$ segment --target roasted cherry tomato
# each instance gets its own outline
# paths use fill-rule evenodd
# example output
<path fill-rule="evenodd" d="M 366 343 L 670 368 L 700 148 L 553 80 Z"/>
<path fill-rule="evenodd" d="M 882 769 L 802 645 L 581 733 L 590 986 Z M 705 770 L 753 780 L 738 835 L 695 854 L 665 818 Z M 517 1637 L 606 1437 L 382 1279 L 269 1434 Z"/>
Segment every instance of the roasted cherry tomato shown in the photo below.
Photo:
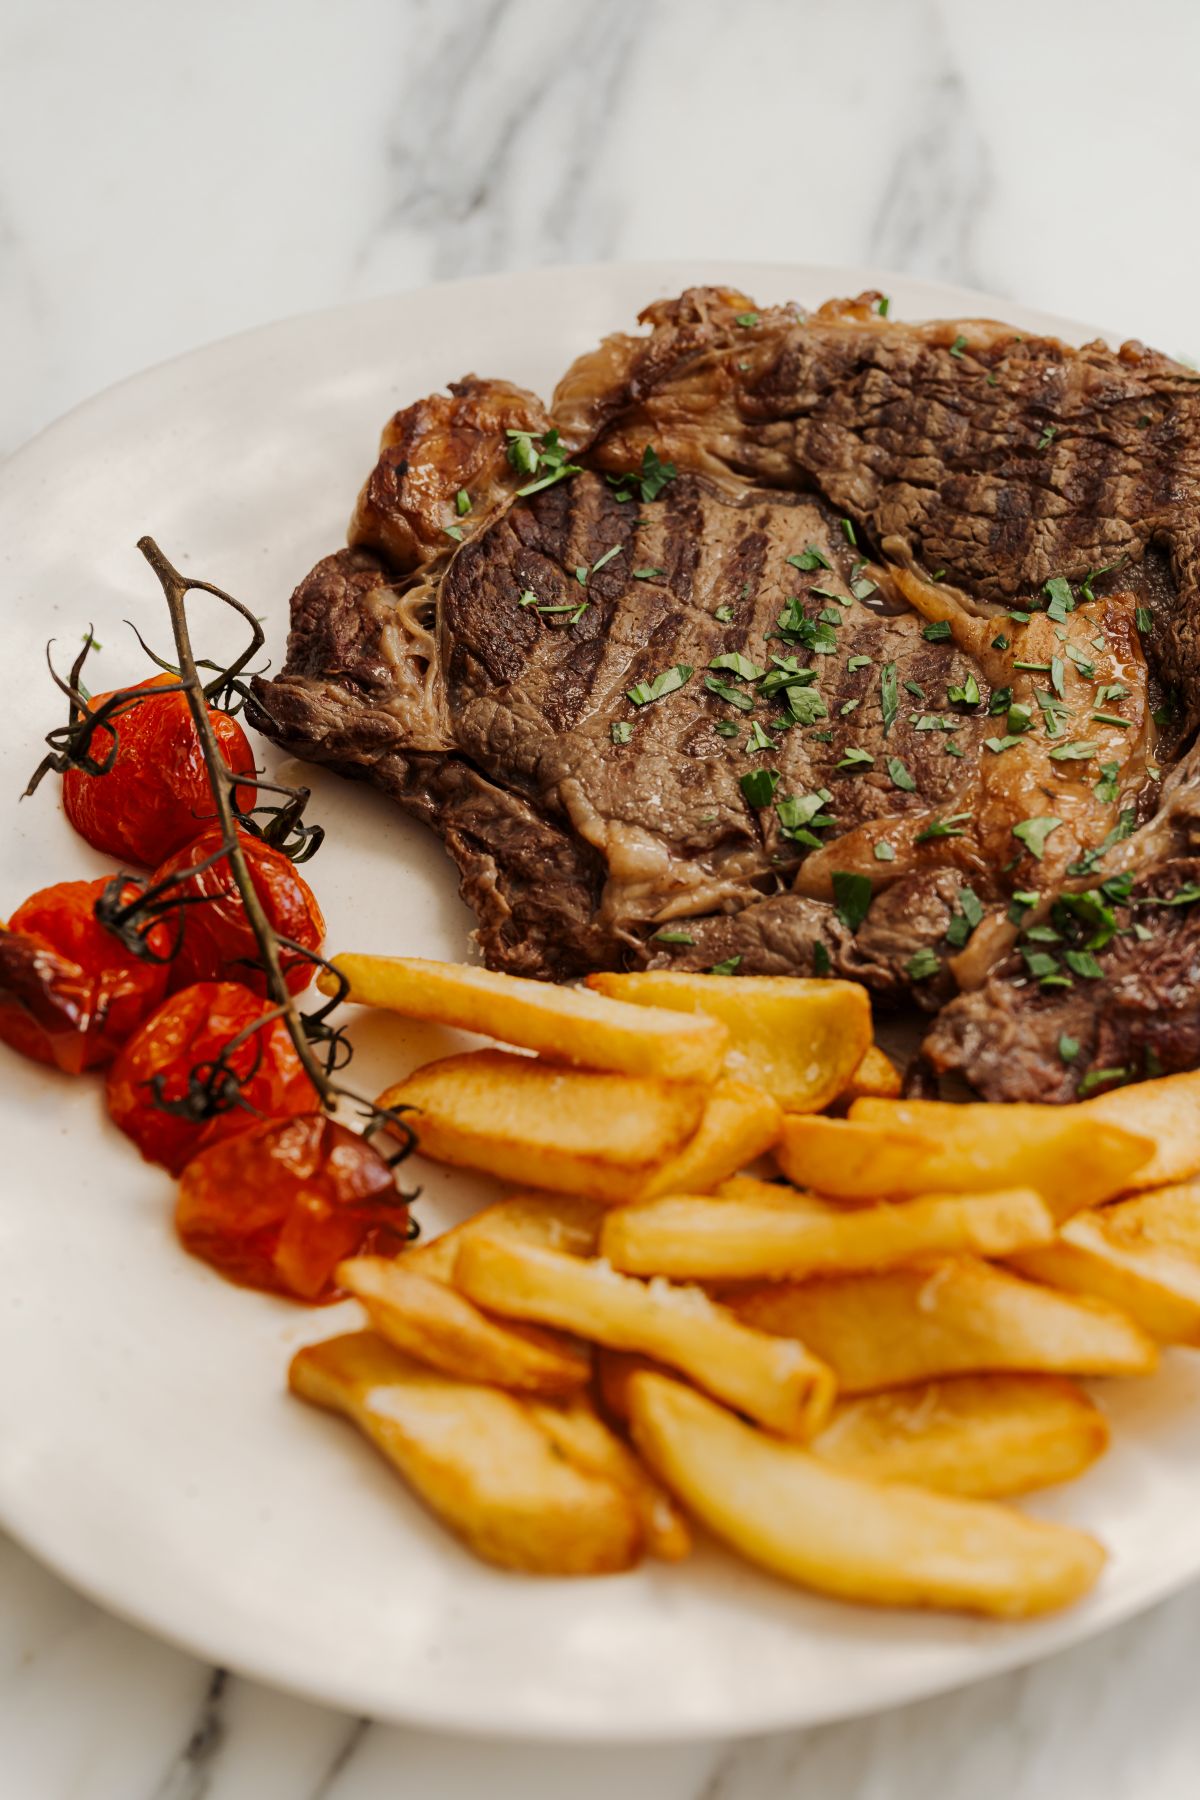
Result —
<path fill-rule="evenodd" d="M 278 1018 L 250 1035 L 224 1059 L 220 1055 L 227 1044 L 273 1008 L 238 983 L 200 983 L 168 999 L 131 1038 L 109 1072 L 106 1101 L 113 1120 L 135 1142 L 144 1158 L 178 1174 L 194 1154 L 218 1141 L 252 1128 L 264 1117 L 285 1117 L 317 1110 L 320 1101 L 302 1066 L 283 1024 Z"/>
<path fill-rule="evenodd" d="M 291 1119 L 264 1121 L 193 1156 L 182 1176 L 176 1214 L 177 1229 L 185 1248 L 237 1283 L 281 1293 L 310 1303 L 338 1297 L 334 1271 L 342 1258 L 361 1253 L 397 1254 L 406 1240 L 407 1208 L 398 1192 L 388 1163 L 364 1138 L 320 1113 Z"/>
<path fill-rule="evenodd" d="M 164 915 L 179 938 L 168 981 L 172 991 L 198 981 L 238 981 L 261 995 L 267 991 L 259 950 L 226 857 L 196 873 L 189 873 L 220 849 L 223 835 L 215 826 L 196 838 L 155 870 L 150 886 L 176 881 L 176 886 L 161 897 L 165 904 L 177 893 L 182 903 L 176 913 Z M 284 854 L 246 833 L 238 833 L 256 891 L 276 934 L 316 951 L 324 935 L 324 918 L 309 886 Z M 280 958 L 288 987 L 295 993 L 307 986 L 315 969 L 311 961 L 281 947 Z"/>
<path fill-rule="evenodd" d="M 59 883 L 35 893 L 14 912 L 7 930 L 0 929 L 0 1039 L 28 1056 L 73 1074 L 111 1062 L 125 1041 L 163 1000 L 168 979 L 164 962 L 140 958 L 97 920 L 94 907 L 110 883 L 103 878 Z M 165 924 L 154 924 L 146 935 L 147 949 L 162 957 L 170 950 L 170 932 Z M 131 882 L 119 889 L 122 901 L 136 899 L 139 889 Z"/>
<path fill-rule="evenodd" d="M 100 776 L 69 768 L 63 776 L 63 802 L 67 817 L 84 838 L 98 848 L 124 860 L 154 866 L 195 837 L 214 816 L 214 803 L 198 737 L 182 692 L 140 700 L 92 735 L 91 756 L 101 762 L 110 753 L 115 735 L 118 750 L 110 768 Z M 210 706 L 209 712 L 223 757 L 234 774 L 253 773 L 255 765 L 248 740 L 235 718 Z M 175 682 L 175 677 L 165 672 L 138 685 L 142 693 Z M 248 811 L 254 804 L 254 789 L 238 788 L 238 804 Z M 93 708 L 110 697 L 108 693 L 95 696 Z"/>

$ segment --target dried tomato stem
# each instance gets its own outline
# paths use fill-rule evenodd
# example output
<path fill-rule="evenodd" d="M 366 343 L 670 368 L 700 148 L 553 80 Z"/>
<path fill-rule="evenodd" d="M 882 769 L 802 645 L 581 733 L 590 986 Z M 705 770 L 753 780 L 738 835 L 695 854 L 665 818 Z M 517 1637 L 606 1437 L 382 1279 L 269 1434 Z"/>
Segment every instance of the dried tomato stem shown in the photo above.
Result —
<path fill-rule="evenodd" d="M 186 595 L 193 587 L 228 598 L 207 584 L 189 581 L 174 568 L 150 536 L 142 536 L 137 545 L 158 578 L 167 601 L 183 690 L 201 746 L 228 863 L 261 955 L 269 997 L 273 1001 L 305 1071 L 327 1110 L 334 1110 L 341 1090 L 329 1080 L 313 1050 L 281 968 L 278 939 L 267 917 L 250 874 L 241 843 L 232 796 L 240 780 L 224 761 L 208 711 L 206 691 L 195 662 L 186 613 Z"/>

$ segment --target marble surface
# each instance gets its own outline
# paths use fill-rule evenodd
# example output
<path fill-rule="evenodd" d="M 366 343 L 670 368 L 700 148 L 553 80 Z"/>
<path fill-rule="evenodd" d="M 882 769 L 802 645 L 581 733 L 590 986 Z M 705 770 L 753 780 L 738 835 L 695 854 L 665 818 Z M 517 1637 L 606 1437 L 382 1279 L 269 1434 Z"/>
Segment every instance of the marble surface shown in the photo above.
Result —
<path fill-rule="evenodd" d="M 1000 11 L 959 0 L 590 0 L 216 0 L 192 10 L 141 0 L 8 0 L 0 15 L 0 453 L 108 382 L 196 344 L 289 313 L 465 274 L 549 262 L 678 255 L 869 263 L 970 283 L 1200 356 L 1195 300 L 1200 254 L 1187 223 L 1200 165 L 1194 122 L 1200 11 L 1182 1 L 1012 0 Z M 104 1615 L 0 1539 L 0 1785 L 7 1800 L 364 1800 L 396 1795 L 628 1796 L 630 1800 L 915 1799 L 932 1790 L 964 1800 L 1176 1800 L 1195 1793 L 1200 1717 L 1193 1695 L 1200 1589 L 1042 1667 L 863 1722 L 735 1745 L 626 1749 L 499 1746 L 377 1727 L 230 1679 Z"/>

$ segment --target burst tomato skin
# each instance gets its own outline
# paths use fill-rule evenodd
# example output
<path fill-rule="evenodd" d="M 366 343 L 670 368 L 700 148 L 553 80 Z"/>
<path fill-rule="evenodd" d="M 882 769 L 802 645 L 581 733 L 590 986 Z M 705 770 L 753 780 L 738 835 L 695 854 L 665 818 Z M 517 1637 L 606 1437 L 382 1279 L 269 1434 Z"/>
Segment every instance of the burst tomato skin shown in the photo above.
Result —
<path fill-rule="evenodd" d="M 224 1045 L 272 1008 L 236 983 L 198 983 L 167 999 L 130 1039 L 108 1073 L 106 1096 L 111 1118 L 134 1142 L 145 1159 L 178 1174 L 197 1152 L 255 1126 L 263 1116 L 279 1118 L 315 1111 L 320 1103 L 281 1021 L 275 1020 L 254 1034 L 232 1054 L 232 1071 L 243 1080 L 241 1092 L 245 1102 L 205 1119 L 182 1118 L 162 1109 L 149 1082 L 161 1074 L 165 1100 L 184 1099 L 194 1067 L 212 1062 Z"/>
<path fill-rule="evenodd" d="M 261 1123 L 194 1156 L 181 1176 L 175 1223 L 184 1247 L 232 1281 L 313 1304 L 338 1298 L 335 1271 L 342 1258 L 363 1253 L 396 1254 L 404 1245 L 408 1213 L 387 1163 L 365 1139 L 321 1113 Z"/>
<path fill-rule="evenodd" d="M 117 757 L 103 776 L 69 768 L 63 776 L 63 805 L 68 818 L 88 843 L 125 861 L 154 867 L 195 836 L 214 815 L 214 803 L 198 737 L 183 694 L 178 692 L 140 701 L 94 734 L 91 750 L 96 760 L 103 760 L 117 739 Z M 209 712 L 223 757 L 235 774 L 254 773 L 253 752 L 239 723 L 231 715 L 210 707 Z M 175 681 L 176 677 L 164 672 L 138 685 L 146 693 Z M 238 803 L 247 809 L 254 805 L 253 788 L 238 788 Z M 109 697 L 107 693 L 94 697 L 93 708 Z"/>
<path fill-rule="evenodd" d="M 198 981 L 236 981 L 261 995 L 267 991 L 258 946 L 226 858 L 197 874 L 188 873 L 221 847 L 222 834 L 216 826 L 202 833 L 155 870 L 151 886 L 174 880 L 177 888 L 162 897 L 169 900 L 176 891 L 185 902 L 174 916 L 166 915 L 179 940 L 168 977 L 172 992 Z M 275 933 L 316 952 L 324 936 L 324 919 L 311 889 L 284 853 L 241 831 L 238 836 L 256 890 Z M 310 961 L 281 948 L 280 958 L 288 988 L 296 994 L 309 984 L 315 968 Z"/>
<path fill-rule="evenodd" d="M 109 878 L 57 883 L 34 894 L 15 910 L 7 930 L 0 930 L 0 1039 L 31 1058 L 73 1074 L 112 1062 L 123 1044 L 161 1002 L 166 991 L 167 970 L 164 964 L 139 958 L 95 917 L 95 906 L 109 884 Z M 167 928 L 156 924 L 147 935 L 150 948 L 161 956 L 169 947 Z M 130 882 L 121 889 L 121 900 L 135 900 L 138 889 Z"/>

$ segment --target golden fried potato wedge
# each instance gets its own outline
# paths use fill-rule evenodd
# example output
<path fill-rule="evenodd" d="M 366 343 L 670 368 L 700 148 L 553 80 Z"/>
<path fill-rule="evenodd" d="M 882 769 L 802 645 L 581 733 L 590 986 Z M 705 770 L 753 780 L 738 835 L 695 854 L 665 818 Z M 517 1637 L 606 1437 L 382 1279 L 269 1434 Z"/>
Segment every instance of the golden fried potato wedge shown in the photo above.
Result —
<path fill-rule="evenodd" d="M 439 1023 L 533 1050 L 549 1060 L 574 1066 L 670 1080 L 710 1082 L 720 1074 L 729 1035 L 717 1019 L 697 1014 L 681 1020 L 676 1012 L 660 1007 L 637 1006 L 582 988 L 563 987 L 462 964 L 415 958 L 344 954 L 333 959 L 334 968 L 351 983 L 348 1000 L 411 1018 Z M 337 993 L 337 979 L 326 970 L 317 979 L 323 993 Z"/>
<path fill-rule="evenodd" d="M 828 1105 L 848 1083 L 871 1044 L 871 1011 L 866 991 L 855 982 L 787 977 L 720 976 L 698 973 L 648 971 L 625 974 L 597 973 L 586 978 L 588 987 L 611 998 L 655 1008 L 668 1008 L 684 1014 L 706 1014 L 726 1025 L 732 1041 L 726 1063 L 728 1072 L 769 1092 L 786 1111 L 811 1112 Z"/>
<path fill-rule="evenodd" d="M 714 1193 L 716 1198 L 742 1201 L 791 1210 L 806 1207 L 821 1216 L 827 1215 L 830 1205 L 836 1205 L 842 1212 L 875 1204 L 870 1201 L 854 1202 L 830 1201 L 790 1185 L 781 1179 L 771 1180 L 742 1174 L 738 1174 L 719 1184 Z"/>
<path fill-rule="evenodd" d="M 935 1253 L 971 1252 L 990 1257 L 1053 1242 L 1056 1221 L 1032 1188 L 973 1195 L 933 1195 L 904 1202 L 849 1209 L 801 1197 L 795 1205 L 679 1195 L 612 1210 L 605 1219 L 600 1234 L 600 1254 L 625 1273 L 699 1280 L 738 1280 L 892 1268 Z"/>
<path fill-rule="evenodd" d="M 1200 1346 L 1200 1183 L 1164 1187 L 1100 1208 L 1078 1213 L 1065 1223 L 1056 1242 L 1010 1259 L 1019 1272 L 1056 1288 L 1099 1296 L 1122 1309 L 1154 1338 L 1162 1342 Z"/>
<path fill-rule="evenodd" d="M 1153 1155 L 1136 1170 L 1136 1177 L 1125 1185 L 1139 1190 L 1170 1183 L 1180 1183 L 1200 1174 L 1200 1071 L 1191 1071 L 1148 1080 L 1110 1091 L 1079 1103 L 1073 1110 L 1086 1118 L 1148 1137 L 1154 1145 Z"/>
<path fill-rule="evenodd" d="M 837 1097 L 842 1103 L 865 1097 L 899 1098 L 902 1091 L 902 1080 L 900 1072 L 885 1053 L 874 1043 L 868 1047 L 847 1085 Z"/>
<path fill-rule="evenodd" d="M 565 1459 L 522 1401 L 493 1387 L 457 1381 L 411 1361 L 373 1332 L 356 1332 L 307 1347 L 294 1356 L 288 1375 L 292 1391 L 307 1401 L 349 1417 L 426 1503 L 480 1557 L 506 1568 L 553 1575 L 600 1574 L 628 1569 L 636 1563 L 642 1548 L 642 1524 L 625 1490 L 612 1481 Z"/>
<path fill-rule="evenodd" d="M 828 1196 L 846 1198 L 899 1197 L 931 1192 L 968 1192 L 1032 1185 L 1059 1218 L 1122 1192 L 1154 1149 L 1150 1139 L 1080 1114 L 1079 1108 L 1029 1105 L 952 1104 L 935 1101 L 896 1101 L 866 1098 L 854 1102 L 848 1119 L 788 1118 L 776 1155 L 790 1180 Z"/>
<path fill-rule="evenodd" d="M 1004 1617 L 1026 1617 L 1071 1603 L 1092 1587 L 1106 1558 L 1100 1544 L 1085 1533 L 1030 1519 L 992 1502 L 954 1498 L 897 1482 L 877 1483 L 839 1470 L 803 1448 L 763 1434 L 676 1380 L 643 1371 L 629 1382 L 634 1441 L 653 1470 L 714 1533 L 750 1561 L 805 1587 L 870 1604 L 947 1607 Z"/>
<path fill-rule="evenodd" d="M 433 1239 L 418 1241 L 398 1258 L 405 1268 L 452 1285 L 454 1265 L 460 1245 L 468 1234 L 480 1234 L 495 1238 L 512 1239 L 579 1256 L 595 1255 L 599 1237 L 599 1229 L 606 1210 L 602 1203 L 578 1196 L 534 1192 L 514 1195 L 494 1203 Z"/>
<path fill-rule="evenodd" d="M 709 1391 L 777 1431 L 796 1438 L 811 1435 L 825 1419 L 834 1396 L 830 1371 L 797 1342 L 787 1343 L 743 1326 L 699 1289 L 674 1287 L 662 1280 L 648 1284 L 617 1273 L 606 1262 L 582 1260 L 533 1247 L 469 1236 L 460 1247 L 455 1273 L 456 1282 L 477 1304 L 506 1316 L 559 1327 L 610 1347 L 641 1352 L 688 1374 Z"/>
<path fill-rule="evenodd" d="M 675 1155 L 694 1134 L 703 1115 L 708 1090 L 698 1085 L 562 1068 L 511 1052 L 483 1050 L 450 1057 L 425 1065 L 380 1097 L 381 1107 L 412 1107 L 405 1120 L 415 1132 L 421 1153 L 435 1161 L 477 1169 L 520 1184 L 603 1200 L 620 1200 L 659 1163 Z"/>
<path fill-rule="evenodd" d="M 671 1495 L 664 1489 L 624 1441 L 606 1425 L 587 1398 L 579 1396 L 561 1405 L 531 1403 L 530 1410 L 562 1455 L 581 1469 L 607 1478 L 627 1494 L 640 1519 L 648 1553 L 663 1561 L 680 1561 L 690 1553 L 692 1540 L 688 1523 Z"/>
<path fill-rule="evenodd" d="M 1106 1449 L 1110 1430 L 1103 1414 L 1075 1383 L 1052 1375 L 999 1373 L 958 1376 L 839 1401 L 825 1427 L 809 1444 L 812 1453 L 849 1472 L 880 1481 L 898 1481 L 974 1498 L 1005 1498 L 1072 1479 L 1089 1467 Z"/>
<path fill-rule="evenodd" d="M 1028 1282 L 985 1262 L 959 1256 L 886 1272 L 765 1285 L 727 1300 L 731 1311 L 754 1328 L 796 1337 L 834 1370 L 840 1392 L 857 1394 L 952 1374 L 1001 1370 L 1091 1375 L 1148 1374 L 1157 1364 L 1157 1350 L 1151 1339 L 1121 1311 L 1091 1297 L 1068 1295 Z"/>
<path fill-rule="evenodd" d="M 585 1347 L 540 1327 L 492 1319 L 454 1288 L 407 1266 L 408 1258 L 357 1257 L 339 1265 L 338 1281 L 364 1305 L 372 1328 L 388 1342 L 424 1364 L 465 1381 L 482 1382 L 531 1395 L 558 1396 L 580 1389 L 589 1379 L 592 1361 Z"/>
<path fill-rule="evenodd" d="M 686 1192 L 703 1193 L 772 1148 L 782 1131 L 783 1115 L 777 1103 L 764 1090 L 728 1078 L 712 1087 L 697 1132 L 674 1157 L 665 1162 L 624 1197 L 631 1200 L 666 1193 Z"/>

